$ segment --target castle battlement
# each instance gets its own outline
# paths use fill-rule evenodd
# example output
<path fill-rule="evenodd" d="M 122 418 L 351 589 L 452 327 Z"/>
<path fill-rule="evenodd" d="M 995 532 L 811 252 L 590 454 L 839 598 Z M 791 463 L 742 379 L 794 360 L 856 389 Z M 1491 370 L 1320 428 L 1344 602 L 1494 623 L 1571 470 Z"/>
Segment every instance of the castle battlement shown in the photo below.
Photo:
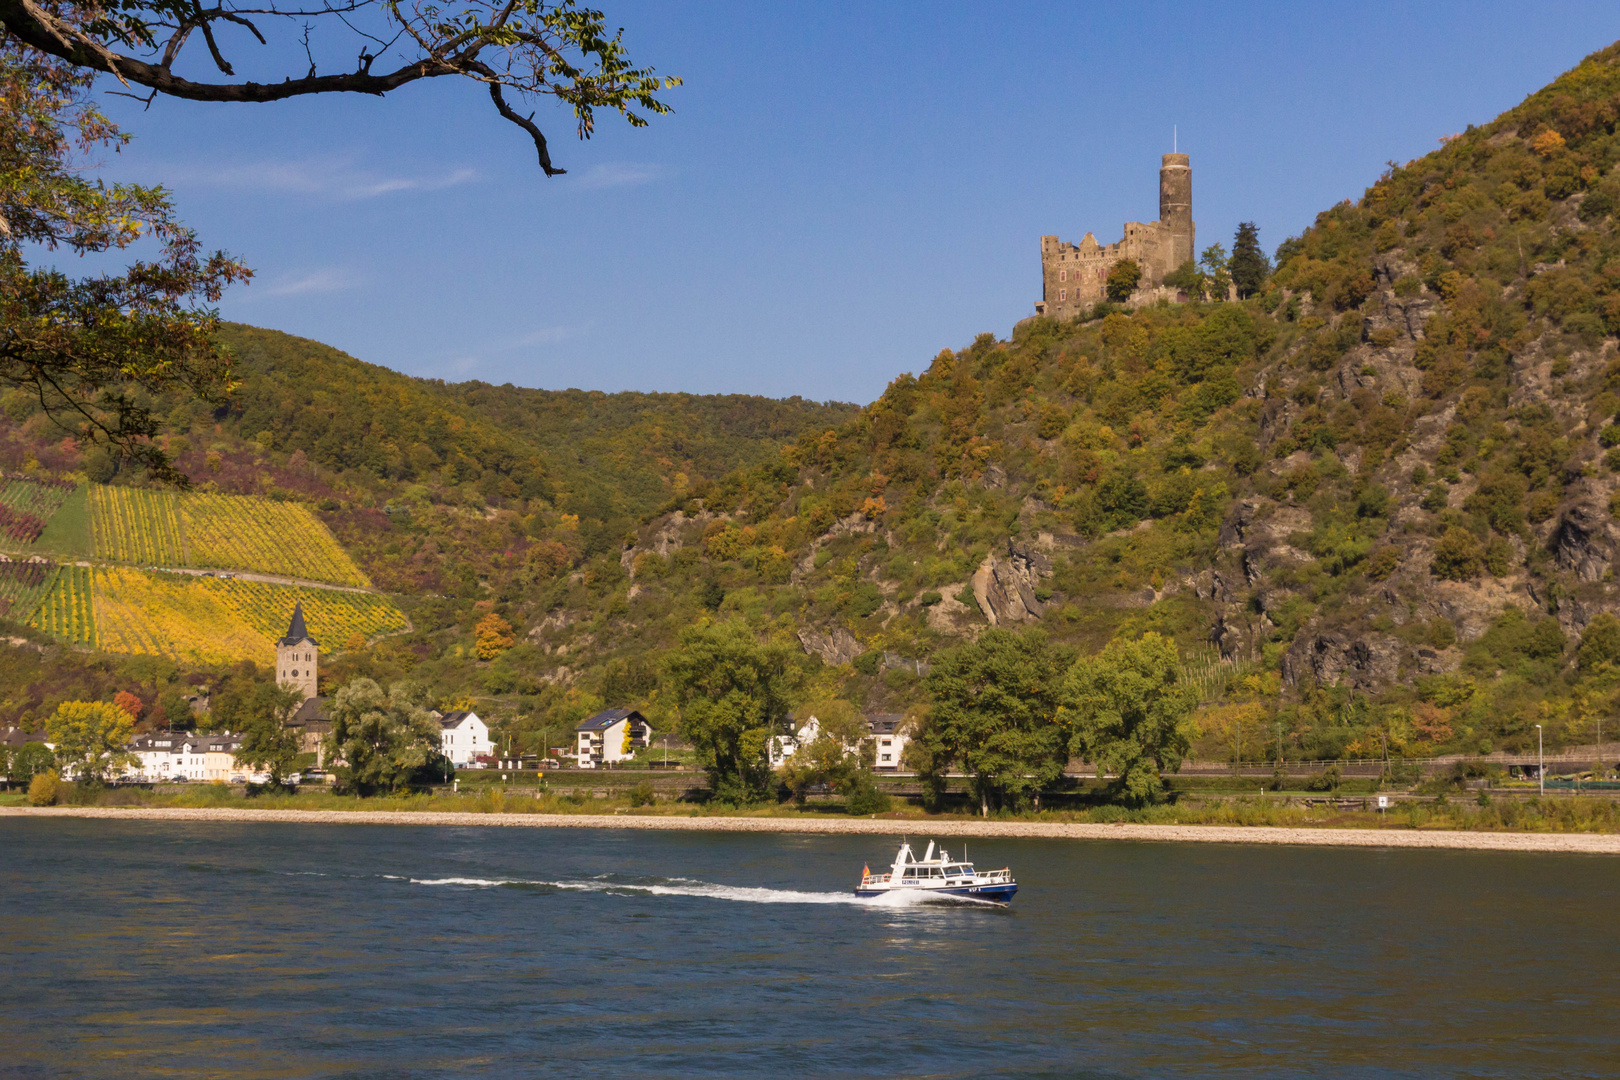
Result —
<path fill-rule="evenodd" d="M 1160 173 L 1160 219 L 1153 222 L 1126 222 L 1121 240 L 1104 246 L 1088 231 L 1078 244 L 1064 243 L 1057 235 L 1041 236 L 1043 298 L 1035 304 L 1037 314 L 1057 318 L 1073 318 L 1105 298 L 1106 279 L 1113 266 L 1126 258 L 1136 261 L 1143 271 L 1137 293 L 1148 293 L 1159 288 L 1165 276 L 1194 257 L 1195 227 L 1191 214 L 1191 175 L 1189 155 L 1175 153 L 1163 155 Z"/>

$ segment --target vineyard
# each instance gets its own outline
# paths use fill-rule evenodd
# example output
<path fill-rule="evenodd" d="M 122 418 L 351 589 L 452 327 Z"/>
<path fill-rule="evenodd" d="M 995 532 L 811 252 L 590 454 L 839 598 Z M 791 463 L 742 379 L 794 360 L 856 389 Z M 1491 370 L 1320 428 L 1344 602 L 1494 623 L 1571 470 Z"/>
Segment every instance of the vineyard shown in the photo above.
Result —
<path fill-rule="evenodd" d="M 29 478 L 0 473 L 0 543 L 9 542 L 13 545 L 28 545 L 37 541 L 49 520 L 77 486 L 71 481 Z"/>
<path fill-rule="evenodd" d="M 202 663 L 229 663 L 247 659 L 266 665 L 274 659 L 274 640 L 284 632 L 295 603 L 302 603 L 310 632 L 330 651 L 339 648 L 353 633 L 367 638 L 407 628 L 403 614 L 386 598 L 368 594 L 200 576 L 148 572 L 124 567 L 104 567 L 94 570 L 96 630 L 101 650 L 166 656 Z"/>
<path fill-rule="evenodd" d="M 66 644 L 93 648 L 97 646 L 97 631 L 92 602 L 92 576 L 89 568 L 69 565 L 55 568 L 42 589 L 38 605 L 28 622 L 33 626 L 52 635 Z"/>
<path fill-rule="evenodd" d="M 90 514 L 96 558 L 148 566 L 179 566 L 185 563 L 180 520 L 177 510 L 178 497 L 172 493 L 131 488 L 98 486 L 90 488 Z"/>
<path fill-rule="evenodd" d="M 308 508 L 300 504 L 253 497 L 199 493 L 182 496 L 181 503 L 185 537 L 190 549 L 191 566 L 210 568 L 239 569 L 353 586 L 370 585 L 327 528 Z"/>
<path fill-rule="evenodd" d="M 35 608 L 54 569 L 51 563 L 40 561 L 8 561 L 0 561 L 0 617 L 8 617 L 25 621 Z"/>
<path fill-rule="evenodd" d="M 370 584 L 312 510 L 300 504 L 254 497 L 199 493 L 178 494 L 130 488 L 95 486 L 90 489 L 90 514 L 96 558 L 145 567 L 183 567 L 240 570 L 360 587 Z"/>

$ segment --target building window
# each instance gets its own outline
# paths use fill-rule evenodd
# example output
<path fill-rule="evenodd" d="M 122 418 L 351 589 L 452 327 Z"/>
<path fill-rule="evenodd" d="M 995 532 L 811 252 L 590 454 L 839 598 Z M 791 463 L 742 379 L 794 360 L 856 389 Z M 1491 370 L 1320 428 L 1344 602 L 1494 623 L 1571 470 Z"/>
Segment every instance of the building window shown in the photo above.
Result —
<path fill-rule="evenodd" d="M 1060 281 L 1066 281 L 1067 277 L 1067 273 L 1066 269 L 1060 271 Z"/>
<path fill-rule="evenodd" d="M 1060 301 L 1066 300 L 1066 290 L 1060 290 Z"/>

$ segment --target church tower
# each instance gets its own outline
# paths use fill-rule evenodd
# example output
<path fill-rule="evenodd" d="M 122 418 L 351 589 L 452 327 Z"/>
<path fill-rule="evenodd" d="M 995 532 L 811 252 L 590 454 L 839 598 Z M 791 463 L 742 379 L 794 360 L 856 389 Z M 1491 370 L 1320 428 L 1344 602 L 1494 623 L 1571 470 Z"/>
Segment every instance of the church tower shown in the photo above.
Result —
<path fill-rule="evenodd" d="M 318 642 L 308 634 L 300 602 L 295 607 L 287 634 L 277 641 L 277 684 L 300 692 L 304 702 L 317 696 Z"/>

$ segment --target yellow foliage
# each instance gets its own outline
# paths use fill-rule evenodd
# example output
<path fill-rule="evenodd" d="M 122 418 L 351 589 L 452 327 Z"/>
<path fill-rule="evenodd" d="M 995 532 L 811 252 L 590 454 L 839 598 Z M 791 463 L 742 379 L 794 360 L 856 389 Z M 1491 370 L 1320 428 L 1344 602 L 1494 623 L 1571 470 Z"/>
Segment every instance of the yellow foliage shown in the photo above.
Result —
<path fill-rule="evenodd" d="M 364 587 L 370 584 L 325 526 L 306 505 L 254 497 L 199 493 L 183 496 L 181 506 L 184 533 L 192 566 L 249 570 L 317 581 Z"/>
<path fill-rule="evenodd" d="M 512 646 L 515 640 L 512 626 L 497 613 L 491 612 L 480 619 L 476 628 L 476 651 L 480 660 L 491 660 Z"/>
<path fill-rule="evenodd" d="M 94 570 L 94 610 L 99 647 L 107 651 L 169 656 L 203 663 L 234 662 L 245 659 L 267 662 L 295 604 L 302 603 L 309 631 L 319 640 L 336 643 L 358 634 L 363 640 L 407 627 L 403 614 L 387 598 L 373 594 L 211 577 L 153 574 L 127 568 L 107 567 Z"/>
<path fill-rule="evenodd" d="M 1565 146 L 1565 140 L 1558 131 L 1549 128 L 1543 131 L 1530 141 L 1530 146 L 1538 155 L 1544 158 L 1549 157 Z"/>
<path fill-rule="evenodd" d="M 27 791 L 27 800 L 30 805 L 38 807 L 55 805 L 60 799 L 62 783 L 57 773 L 53 770 L 34 776 Z"/>

